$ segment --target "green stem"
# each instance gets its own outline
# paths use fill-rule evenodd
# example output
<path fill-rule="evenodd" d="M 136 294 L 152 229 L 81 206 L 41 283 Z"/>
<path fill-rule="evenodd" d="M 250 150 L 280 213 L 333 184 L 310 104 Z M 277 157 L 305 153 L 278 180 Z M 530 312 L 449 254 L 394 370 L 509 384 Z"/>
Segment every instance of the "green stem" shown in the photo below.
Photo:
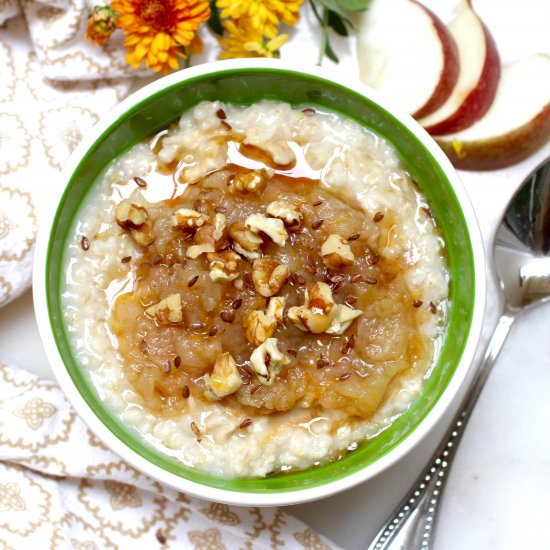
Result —
<path fill-rule="evenodd" d="M 323 15 L 321 27 L 322 29 L 321 45 L 318 58 L 317 65 L 321 65 L 325 54 L 328 42 L 328 30 L 329 10 L 325 7 L 323 7 Z"/>

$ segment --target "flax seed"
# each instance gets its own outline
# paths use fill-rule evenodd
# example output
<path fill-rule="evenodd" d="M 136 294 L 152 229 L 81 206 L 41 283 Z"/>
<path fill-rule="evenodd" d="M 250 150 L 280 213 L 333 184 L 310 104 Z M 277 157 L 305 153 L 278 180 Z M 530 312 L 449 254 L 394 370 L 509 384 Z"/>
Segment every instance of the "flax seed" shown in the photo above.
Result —
<path fill-rule="evenodd" d="M 146 187 L 147 187 L 147 181 L 142 178 L 138 176 L 136 176 L 135 178 L 134 176 L 134 181 L 138 186 L 143 188 Z"/>
<path fill-rule="evenodd" d="M 171 362 L 172 361 L 168 360 L 164 362 L 163 367 L 163 371 L 165 374 L 169 374 L 171 370 Z"/>
<path fill-rule="evenodd" d="M 312 116 L 316 114 L 316 110 L 313 108 L 306 108 L 302 110 L 302 113 L 306 115 L 307 116 Z"/>
<path fill-rule="evenodd" d="M 418 308 L 422 306 L 423 305 L 423 301 L 417 299 L 413 301 L 413 307 Z"/>
<path fill-rule="evenodd" d="M 188 386 L 186 385 L 184 385 L 182 389 L 182 396 L 185 400 L 186 399 L 190 397 L 190 390 Z"/>
<path fill-rule="evenodd" d="M 86 236 L 82 236 L 81 241 L 81 248 L 85 251 L 89 250 L 90 246 L 90 242 L 88 238 Z"/>
<path fill-rule="evenodd" d="M 242 306 L 243 300 L 242 298 L 238 298 L 232 302 L 231 307 L 235 310 L 237 310 Z"/>
<path fill-rule="evenodd" d="M 235 312 L 232 308 L 231 310 L 224 310 L 220 312 L 220 317 L 224 322 L 229 323 L 229 324 L 233 322 L 235 318 Z"/>
<path fill-rule="evenodd" d="M 202 438 L 202 434 L 196 423 L 194 422 L 195 421 L 191 422 L 191 428 L 193 432 L 196 437 L 198 442 L 200 442 Z"/>
<path fill-rule="evenodd" d="M 201 322 L 195 322 L 191 324 L 191 327 L 196 330 L 201 330 L 205 328 L 206 326 L 206 324 Z"/>
<path fill-rule="evenodd" d="M 319 220 L 315 220 L 311 225 L 312 229 L 316 230 L 317 229 L 321 227 L 324 221 L 323 219 L 317 219 Z"/>
<path fill-rule="evenodd" d="M 376 224 L 377 223 L 381 221 L 384 217 L 384 213 L 382 212 L 378 212 L 374 215 L 373 220 Z"/>
<path fill-rule="evenodd" d="M 338 381 L 344 381 L 349 379 L 352 375 L 352 373 L 350 372 L 346 372 L 337 378 Z"/>
<path fill-rule="evenodd" d="M 131 261 L 131 256 L 127 256 L 121 259 L 121 263 L 127 263 Z"/>
<path fill-rule="evenodd" d="M 437 312 L 437 308 L 434 303 L 430 301 L 429 304 L 429 310 L 432 314 L 436 314 Z"/>
<path fill-rule="evenodd" d="M 245 418 L 241 423 L 239 427 L 240 429 L 244 429 L 252 425 L 253 421 L 249 418 Z"/>
<path fill-rule="evenodd" d="M 226 213 L 227 211 L 226 207 L 222 206 L 218 206 L 214 208 L 215 213 Z"/>
<path fill-rule="evenodd" d="M 148 352 L 148 347 L 147 343 L 143 338 L 140 343 L 140 348 L 143 354 L 147 354 Z"/>
<path fill-rule="evenodd" d="M 163 255 L 161 254 L 159 254 L 154 258 L 153 263 L 155 265 L 159 265 L 163 260 Z"/>
<path fill-rule="evenodd" d="M 376 278 L 372 277 L 366 277 L 365 280 L 366 283 L 372 285 L 376 285 L 378 281 L 377 280 Z"/>
<path fill-rule="evenodd" d="M 174 359 L 174 366 L 175 368 L 179 368 L 181 364 L 181 358 L 178 354 Z"/>
<path fill-rule="evenodd" d="M 358 282 L 362 282 L 363 281 L 363 277 L 361 274 L 357 274 L 353 276 L 352 277 L 350 281 L 353 285 L 354 284 Z"/>
<path fill-rule="evenodd" d="M 432 216 L 432 214 L 430 210 L 426 207 L 422 207 L 421 209 L 424 214 L 429 218 L 433 217 Z"/>
<path fill-rule="evenodd" d="M 352 295 L 348 295 L 345 300 L 345 302 L 347 305 L 351 305 L 357 302 L 357 297 L 356 297 Z"/>
<path fill-rule="evenodd" d="M 225 129 L 229 131 L 233 129 L 232 128 L 231 125 L 224 120 L 223 121 L 222 119 L 221 124 Z"/>
<path fill-rule="evenodd" d="M 367 261 L 369 265 L 377 265 L 380 259 L 380 255 L 371 255 L 367 260 Z"/>
<path fill-rule="evenodd" d="M 227 116 L 224 110 L 220 108 L 216 111 L 216 115 L 219 119 L 223 120 L 227 118 Z"/>
<path fill-rule="evenodd" d="M 211 327 L 208 333 L 208 336 L 212 337 L 216 335 L 218 331 L 218 327 L 214 325 L 214 326 Z"/>
<path fill-rule="evenodd" d="M 354 241 L 360 238 L 360 234 L 356 232 L 357 233 L 354 233 L 347 238 L 347 241 Z"/>
<path fill-rule="evenodd" d="M 294 278 L 297 284 L 301 285 L 305 285 L 307 281 L 305 279 L 302 275 L 296 273 Z"/>
<path fill-rule="evenodd" d="M 324 203 L 325 201 L 323 199 L 319 199 L 312 203 L 312 207 L 313 206 L 315 207 L 320 205 Z"/>
<path fill-rule="evenodd" d="M 198 280 L 199 276 L 198 275 L 194 275 L 188 282 L 187 285 L 189 288 L 193 287 Z"/>

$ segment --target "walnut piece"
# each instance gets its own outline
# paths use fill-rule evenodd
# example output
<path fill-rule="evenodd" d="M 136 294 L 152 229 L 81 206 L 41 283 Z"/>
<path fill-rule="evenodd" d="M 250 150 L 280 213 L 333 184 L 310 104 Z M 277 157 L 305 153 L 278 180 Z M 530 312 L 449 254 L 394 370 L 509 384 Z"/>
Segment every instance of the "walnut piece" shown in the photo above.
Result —
<path fill-rule="evenodd" d="M 338 234 L 330 234 L 324 242 L 321 248 L 321 254 L 325 265 L 330 269 L 336 270 L 352 264 L 355 260 L 355 257 L 348 243 Z"/>
<path fill-rule="evenodd" d="M 210 263 L 209 270 L 210 268 L 209 276 L 213 282 L 222 283 L 230 282 L 238 277 L 239 273 L 240 256 L 234 252 L 229 250 L 221 252 L 207 254 L 207 259 Z"/>
<path fill-rule="evenodd" d="M 194 244 L 188 247 L 186 254 L 188 258 L 195 259 L 205 253 L 211 253 L 224 248 L 228 245 L 227 234 L 227 220 L 224 214 L 216 213 L 212 221 L 205 224 L 198 229 L 194 238 Z"/>
<path fill-rule="evenodd" d="M 205 224 L 208 220 L 208 216 L 195 210 L 184 208 L 180 208 L 173 213 L 171 219 L 171 223 L 173 227 L 177 227 L 183 230 L 192 231 L 197 229 Z"/>
<path fill-rule="evenodd" d="M 260 170 L 240 171 L 229 181 L 229 188 L 231 192 L 236 192 L 245 193 L 262 191 L 265 187 L 268 180 L 273 176 L 274 172 L 272 169 L 264 169 Z"/>
<path fill-rule="evenodd" d="M 257 375 L 259 381 L 264 385 L 271 385 L 284 366 L 290 363 L 290 358 L 278 349 L 278 340 L 275 338 L 269 338 L 254 350 L 250 359 L 250 365 L 252 369 Z"/>
<path fill-rule="evenodd" d="M 250 344 L 256 347 L 263 343 L 275 333 L 277 326 L 277 319 L 259 310 L 253 310 L 246 313 L 243 319 L 243 326 L 245 330 L 245 335 Z"/>
<path fill-rule="evenodd" d="M 179 293 L 174 293 L 165 298 L 158 303 L 150 307 L 145 310 L 148 315 L 154 318 L 158 322 L 163 324 L 176 323 L 181 323 L 183 320 L 183 312 L 181 296 Z"/>
<path fill-rule="evenodd" d="M 241 222 L 233 222 L 229 228 L 229 235 L 233 241 L 239 245 L 243 249 L 247 251 L 257 251 L 263 242 L 261 237 L 249 229 Z"/>
<path fill-rule="evenodd" d="M 127 200 L 122 200 L 117 206 L 115 210 L 115 219 L 118 225 L 129 231 L 133 239 L 140 245 L 147 246 L 153 242 L 154 238 L 152 234 L 152 225 L 147 211 L 145 207 L 134 204 Z"/>
<path fill-rule="evenodd" d="M 217 358 L 211 375 L 206 374 L 204 378 L 207 386 L 207 397 L 211 397 L 209 393 L 210 391 L 216 398 L 220 399 L 237 391 L 242 384 L 242 380 L 238 371 L 236 363 L 230 353 L 226 352 L 221 355 Z"/>
<path fill-rule="evenodd" d="M 355 318 L 359 317 L 363 312 L 341 304 L 335 304 L 330 287 L 326 283 L 316 282 L 306 290 L 305 301 L 305 305 L 291 307 L 288 311 L 288 318 L 295 323 L 299 329 L 313 333 L 343 334 L 347 329 Z"/>
<path fill-rule="evenodd" d="M 243 326 L 245 330 L 245 334 L 248 341 L 255 347 L 260 345 L 268 339 L 272 337 L 276 330 L 278 323 L 282 323 L 285 301 L 285 297 L 272 297 L 265 313 L 260 310 L 253 310 L 246 313 L 243 319 Z"/>
<path fill-rule="evenodd" d="M 253 232 L 257 234 L 261 232 L 265 234 L 274 242 L 279 246 L 283 246 L 285 245 L 288 234 L 285 228 L 283 221 L 277 218 L 269 218 L 261 214 L 257 213 L 248 216 L 245 222 L 245 226 Z"/>
<path fill-rule="evenodd" d="M 275 258 L 269 256 L 265 256 L 254 261 L 252 275 L 252 280 L 257 291 L 261 296 L 270 297 L 278 293 L 285 283 L 289 273 L 288 267 Z"/>
<path fill-rule="evenodd" d="M 283 221 L 284 225 L 295 231 L 300 227 L 303 216 L 298 207 L 291 203 L 284 201 L 273 201 L 267 206 L 266 213 L 273 218 L 277 218 Z"/>

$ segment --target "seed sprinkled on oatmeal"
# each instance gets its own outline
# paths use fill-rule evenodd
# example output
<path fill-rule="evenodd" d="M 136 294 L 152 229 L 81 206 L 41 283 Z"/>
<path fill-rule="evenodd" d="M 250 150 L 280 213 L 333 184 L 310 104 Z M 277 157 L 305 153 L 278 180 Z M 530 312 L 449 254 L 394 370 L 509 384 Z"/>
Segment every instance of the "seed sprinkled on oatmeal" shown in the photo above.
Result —
<path fill-rule="evenodd" d="M 235 312 L 232 308 L 231 310 L 222 310 L 220 313 L 220 317 L 224 322 L 229 323 L 229 324 L 233 322 L 235 318 Z"/>
<path fill-rule="evenodd" d="M 321 227 L 324 221 L 323 219 L 316 219 L 311 225 L 312 229 L 317 229 Z"/>
<path fill-rule="evenodd" d="M 377 265 L 380 259 L 380 255 L 376 254 L 377 255 L 373 255 L 368 258 L 367 261 L 369 265 Z"/>
<path fill-rule="evenodd" d="M 227 116 L 224 110 L 220 108 L 216 111 L 216 115 L 219 119 L 223 120 L 227 118 Z"/>
<path fill-rule="evenodd" d="M 319 199 L 317 200 L 311 204 L 313 205 L 311 206 L 318 206 L 324 203 L 325 201 L 323 199 Z"/>
<path fill-rule="evenodd" d="M 353 295 L 348 295 L 345 300 L 345 302 L 347 305 L 351 305 L 357 302 L 357 297 L 356 297 Z"/>
<path fill-rule="evenodd" d="M 356 341 L 356 337 L 355 333 L 352 333 L 348 340 L 348 344 L 350 348 L 351 349 L 353 349 L 355 347 Z"/>
<path fill-rule="evenodd" d="M 135 178 L 134 176 L 134 181 L 138 186 L 143 188 L 146 187 L 147 187 L 147 182 L 142 177 L 136 176 Z"/>
<path fill-rule="evenodd" d="M 121 259 L 121 263 L 125 263 L 123 264 L 130 262 L 132 258 L 130 257 L 132 256 L 126 256 Z"/>
<path fill-rule="evenodd" d="M 421 209 L 424 214 L 429 218 L 433 217 L 432 216 L 432 212 L 426 207 L 422 207 Z"/>
<path fill-rule="evenodd" d="M 163 255 L 161 254 L 157 254 L 159 255 L 156 255 L 153 261 L 154 266 L 155 265 L 159 265 L 163 260 Z"/>
<path fill-rule="evenodd" d="M 231 125 L 224 120 L 222 120 L 221 124 L 227 131 L 232 130 L 232 129 Z"/>
<path fill-rule="evenodd" d="M 341 352 L 341 354 L 345 355 L 349 352 L 350 348 L 349 341 L 347 341 L 343 343 L 340 350 Z"/>
<path fill-rule="evenodd" d="M 80 244 L 81 244 L 81 248 L 85 251 L 89 250 L 90 246 L 90 242 L 88 238 L 86 236 L 82 236 Z"/>
<path fill-rule="evenodd" d="M 174 255 L 170 253 L 166 255 L 166 264 L 169 266 L 167 267 L 171 267 L 176 263 L 176 259 Z"/>
<path fill-rule="evenodd" d="M 174 359 L 174 366 L 175 368 L 179 368 L 181 364 L 181 358 L 178 354 Z"/>
<path fill-rule="evenodd" d="M 165 374 L 169 374 L 171 370 L 171 362 L 170 360 L 166 360 L 163 365 L 163 371 Z"/>
<path fill-rule="evenodd" d="M 234 310 L 238 310 L 242 305 L 243 303 L 243 299 L 241 298 L 237 298 L 239 299 L 235 299 L 232 303 L 231 306 Z"/>
<path fill-rule="evenodd" d="M 348 380 L 352 375 L 352 373 L 350 372 L 346 372 L 337 378 L 337 380 L 342 381 Z"/>
<path fill-rule="evenodd" d="M 382 212 L 378 212 L 374 215 L 373 220 L 376 224 L 377 223 L 381 221 L 384 217 L 384 213 Z"/>
<path fill-rule="evenodd" d="M 142 262 L 140 265 L 141 268 L 146 269 L 150 269 L 152 266 L 153 265 L 149 262 Z"/>
<path fill-rule="evenodd" d="M 192 328 L 196 330 L 203 330 L 206 326 L 206 324 L 202 322 L 193 322 L 191 325 Z"/>
<path fill-rule="evenodd" d="M 378 281 L 377 280 L 376 278 L 372 277 L 366 277 L 365 280 L 366 283 L 372 285 L 376 285 Z"/>
<path fill-rule="evenodd" d="M 186 399 L 190 397 L 190 390 L 188 386 L 186 384 L 182 389 L 182 396 L 185 400 Z"/>
<path fill-rule="evenodd" d="M 195 421 L 191 422 L 191 428 L 193 432 L 196 437 L 197 441 L 200 442 L 202 438 L 202 434 L 196 423 L 194 422 Z"/>
<path fill-rule="evenodd" d="M 216 206 L 214 210 L 216 214 L 217 213 L 226 213 L 227 211 L 226 207 L 222 206 Z"/>
<path fill-rule="evenodd" d="M 361 274 L 357 274 L 351 277 L 350 281 L 353 284 L 364 281 L 363 280 L 363 276 Z"/>
<path fill-rule="evenodd" d="M 295 358 L 298 354 L 297 350 L 293 349 L 294 348 L 291 348 L 287 349 L 287 351 L 288 354 L 294 356 Z"/>
<path fill-rule="evenodd" d="M 347 236 L 347 241 L 354 241 L 360 238 L 360 233 L 356 232 L 357 233 L 354 233 L 348 237 Z"/>
<path fill-rule="evenodd" d="M 316 110 L 313 108 L 306 108 L 302 110 L 302 113 L 306 115 L 307 116 L 312 116 L 316 114 Z"/>
<path fill-rule="evenodd" d="M 198 275 L 194 275 L 188 282 L 187 285 L 189 288 L 193 287 L 198 280 L 199 276 Z"/>
<path fill-rule="evenodd" d="M 262 387 L 261 383 L 252 389 L 250 393 L 251 395 L 255 395 Z"/>
<path fill-rule="evenodd" d="M 157 540 L 160 544 L 166 544 L 167 540 L 166 537 L 160 529 L 159 529 L 155 532 L 155 536 Z"/>
<path fill-rule="evenodd" d="M 416 299 L 413 302 L 413 307 L 418 308 L 422 306 L 423 305 L 423 301 Z"/>
<path fill-rule="evenodd" d="M 253 421 L 249 418 L 245 418 L 241 423 L 239 427 L 240 429 L 244 429 L 252 425 Z"/>
<path fill-rule="evenodd" d="M 218 331 L 218 327 L 215 325 L 211 327 L 208 333 L 208 336 L 212 337 L 216 335 Z"/>
<path fill-rule="evenodd" d="M 429 303 L 429 310 L 432 314 L 436 314 L 437 310 L 437 308 L 435 304 L 431 301 Z"/>

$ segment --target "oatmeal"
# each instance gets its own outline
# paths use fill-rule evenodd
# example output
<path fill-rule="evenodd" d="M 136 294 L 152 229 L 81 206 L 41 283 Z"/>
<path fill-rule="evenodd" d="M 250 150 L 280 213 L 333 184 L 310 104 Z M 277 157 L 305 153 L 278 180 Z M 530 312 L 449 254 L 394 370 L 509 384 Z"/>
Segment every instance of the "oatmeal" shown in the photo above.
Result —
<path fill-rule="evenodd" d="M 435 359 L 444 330 L 448 282 L 443 243 L 424 197 L 387 143 L 358 125 L 331 114 L 269 102 L 242 107 L 202 102 L 172 126 L 113 162 L 84 205 L 67 256 L 67 279 L 63 300 L 75 351 L 107 405 L 150 443 L 189 466 L 224 476 L 255 477 L 283 470 L 304 468 L 340 457 L 385 428 L 417 397 Z"/>

